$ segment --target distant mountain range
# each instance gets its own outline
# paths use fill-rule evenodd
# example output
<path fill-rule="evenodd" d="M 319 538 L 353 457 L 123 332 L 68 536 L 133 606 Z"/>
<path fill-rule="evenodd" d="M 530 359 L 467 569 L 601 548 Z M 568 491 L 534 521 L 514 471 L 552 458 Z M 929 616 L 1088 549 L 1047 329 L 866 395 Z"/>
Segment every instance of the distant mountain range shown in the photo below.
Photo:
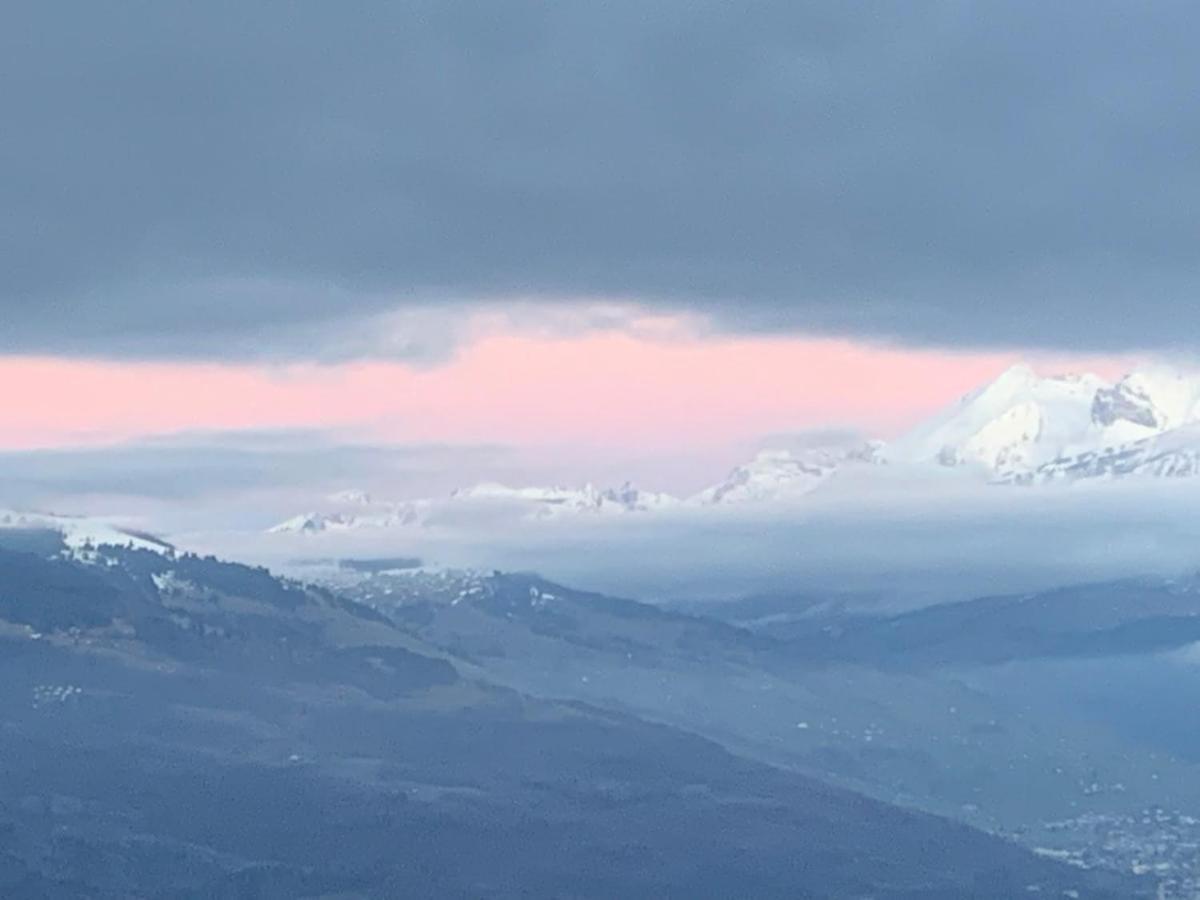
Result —
<path fill-rule="evenodd" d="M 565 515 L 643 513 L 741 504 L 791 502 L 825 485 L 835 474 L 845 478 L 874 466 L 891 464 L 917 475 L 923 470 L 955 469 L 982 482 L 1027 485 L 1097 479 L 1189 477 L 1200 473 L 1200 375 L 1159 367 L 1135 370 L 1113 383 L 1090 373 L 1040 376 L 1027 366 L 1018 364 L 889 444 L 879 441 L 843 440 L 804 449 L 766 448 L 721 481 L 687 498 L 641 489 L 627 483 L 618 488 L 510 486 L 490 482 L 454 491 L 445 497 L 382 503 L 357 490 L 331 497 L 327 508 L 298 515 L 272 528 L 271 532 L 298 533 L 420 525 L 448 506 L 510 507 L 524 517 L 536 519 Z"/>

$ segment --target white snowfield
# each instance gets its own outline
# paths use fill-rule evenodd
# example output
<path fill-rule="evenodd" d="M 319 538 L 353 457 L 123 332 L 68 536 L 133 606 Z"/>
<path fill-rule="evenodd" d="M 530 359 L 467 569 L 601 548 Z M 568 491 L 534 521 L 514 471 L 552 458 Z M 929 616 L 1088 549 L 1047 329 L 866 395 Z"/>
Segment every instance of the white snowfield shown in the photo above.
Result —
<path fill-rule="evenodd" d="M 1017 365 L 889 444 L 876 441 L 807 449 L 765 449 L 718 483 L 686 498 L 640 489 L 628 483 L 619 488 L 575 487 L 514 487 L 490 482 L 454 491 L 448 497 L 393 503 L 374 502 L 364 492 L 348 491 L 331 498 L 331 509 L 297 516 L 270 530 L 307 533 L 365 528 L 424 526 L 433 512 L 455 506 L 514 507 L 524 518 L 541 519 L 567 515 L 609 515 L 794 501 L 822 487 L 834 477 L 847 478 L 866 467 L 893 464 L 910 471 L 955 469 L 989 483 L 1026 485 L 1093 479 L 1188 477 L 1200 474 L 1200 375 L 1157 366 L 1136 370 L 1112 383 L 1092 373 L 1040 376 L 1029 366 Z"/>
<path fill-rule="evenodd" d="M 151 535 L 131 530 L 111 521 L 99 518 L 60 515 L 48 513 L 0 509 L 0 529 L 19 531 L 50 531 L 60 533 L 67 550 L 76 555 L 86 554 L 90 550 L 105 546 L 127 547 L 161 552 L 173 549 L 170 544 Z"/>
<path fill-rule="evenodd" d="M 588 483 L 580 488 L 550 487 L 531 487 L 515 488 L 491 482 L 452 492 L 451 498 L 466 501 L 492 501 L 530 503 L 543 515 L 552 515 L 559 511 L 575 512 L 618 513 L 655 510 L 679 503 L 677 499 L 668 494 L 643 491 L 628 483 L 617 489 L 599 489 Z"/>
<path fill-rule="evenodd" d="M 419 525 L 424 522 L 425 511 L 432 501 L 408 501 L 410 502 L 364 504 L 361 510 L 351 511 L 318 512 L 314 511 L 297 515 L 269 529 L 270 533 L 313 533 L 331 531 L 347 531 L 365 527 L 384 528 Z"/>
<path fill-rule="evenodd" d="M 1200 423 L 1200 376 L 1159 368 L 1134 371 L 1112 384 L 1092 374 L 1039 377 L 1027 366 L 1016 366 L 895 442 L 888 450 L 890 460 L 973 466 L 995 480 L 1033 482 L 1057 479 L 1134 474 L 1185 474 L 1170 468 L 1143 468 L 1143 464 L 1168 448 L 1174 453 L 1197 447 L 1192 427 Z"/>

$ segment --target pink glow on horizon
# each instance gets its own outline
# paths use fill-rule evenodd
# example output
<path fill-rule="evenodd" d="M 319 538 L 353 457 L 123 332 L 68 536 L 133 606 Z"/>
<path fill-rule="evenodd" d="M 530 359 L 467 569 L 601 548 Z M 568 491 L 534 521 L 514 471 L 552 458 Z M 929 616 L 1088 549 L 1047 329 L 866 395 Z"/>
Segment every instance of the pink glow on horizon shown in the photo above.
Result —
<path fill-rule="evenodd" d="M 0 448 L 26 448 L 105 443 L 180 431 L 288 428 L 327 428 L 351 438 L 409 442 L 494 443 L 530 447 L 583 445 L 667 450 L 746 443 L 767 434 L 821 427 L 855 427 L 887 437 L 998 374 L 1018 358 L 1012 353 L 965 353 L 885 347 L 847 341 L 804 338 L 733 338 L 663 341 L 609 332 L 565 338 L 494 334 L 465 347 L 448 363 L 428 369 L 392 362 L 358 362 L 335 366 L 300 365 L 283 367 L 179 363 L 130 363 L 23 357 L 0 358 L 0 379 L 8 388 L 0 430 Z M 1037 367 L 1044 371 L 1087 368 L 1111 376 L 1122 370 L 1120 360 L 1056 358 Z"/>

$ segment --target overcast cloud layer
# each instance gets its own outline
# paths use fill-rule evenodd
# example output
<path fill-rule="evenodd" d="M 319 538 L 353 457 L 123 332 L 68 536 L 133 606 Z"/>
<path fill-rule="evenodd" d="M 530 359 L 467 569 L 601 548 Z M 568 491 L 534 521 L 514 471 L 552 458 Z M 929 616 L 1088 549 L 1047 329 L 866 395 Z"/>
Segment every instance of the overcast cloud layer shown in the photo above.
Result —
<path fill-rule="evenodd" d="M 1197 238 L 1200 57 L 1193 51 L 1200 11 L 1194 4 L 896 3 L 436 3 L 9 3 L 0 14 L 0 317 L 0 351 L 139 355 L 313 355 L 316 335 L 333 333 L 346 352 L 370 352 L 352 333 L 399 304 L 428 306 L 465 299 L 613 297 L 713 314 L 722 327 L 834 332 L 938 343 L 1103 349 L 1186 345 L 1199 333 Z M 392 339 L 381 352 L 404 354 L 408 348 Z"/>

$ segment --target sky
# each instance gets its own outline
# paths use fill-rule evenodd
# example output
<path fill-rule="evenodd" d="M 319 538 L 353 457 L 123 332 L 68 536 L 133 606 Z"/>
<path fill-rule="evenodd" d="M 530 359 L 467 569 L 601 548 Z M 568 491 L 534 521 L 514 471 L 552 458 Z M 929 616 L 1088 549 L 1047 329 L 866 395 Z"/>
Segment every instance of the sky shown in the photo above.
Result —
<path fill-rule="evenodd" d="M 1191 45 L 1200 17 L 1194 4 L 899 3 L 509 2 L 105 4 L 17 1 L 0 13 L 0 384 L 6 385 L 0 444 L 10 495 L 28 502 L 180 492 L 167 473 L 198 470 L 213 495 L 278 473 L 325 488 L 352 481 L 356 463 L 396 494 L 476 476 L 642 482 L 682 490 L 713 480 L 768 437 L 835 428 L 886 438 L 1024 358 L 1044 371 L 1087 368 L 1111 375 L 1150 355 L 1193 356 L 1200 333 L 1196 92 L 1200 62 Z M 139 489 L 116 461 L 161 472 Z"/>
<path fill-rule="evenodd" d="M 36 386 L 34 390 L 12 392 L 0 430 L 0 440 L 10 447 L 28 449 L 66 444 L 102 444 L 176 431 L 322 427 L 377 441 L 447 441 L 457 443 L 577 444 L 612 451 L 635 446 L 662 452 L 680 447 L 752 442 L 774 430 L 872 426 L 878 436 L 889 436 L 994 375 L 1016 359 L 1010 352 L 960 354 L 869 345 L 843 339 L 774 336 L 642 337 L 617 331 L 590 331 L 586 334 L 553 338 L 509 332 L 479 337 L 444 361 L 420 367 L 398 360 L 365 359 L 324 366 L 301 361 L 267 366 L 244 362 L 92 360 L 43 356 L 0 358 L 0 382 Z M 1114 360 L 1074 358 L 1061 364 L 1112 369 Z"/>

